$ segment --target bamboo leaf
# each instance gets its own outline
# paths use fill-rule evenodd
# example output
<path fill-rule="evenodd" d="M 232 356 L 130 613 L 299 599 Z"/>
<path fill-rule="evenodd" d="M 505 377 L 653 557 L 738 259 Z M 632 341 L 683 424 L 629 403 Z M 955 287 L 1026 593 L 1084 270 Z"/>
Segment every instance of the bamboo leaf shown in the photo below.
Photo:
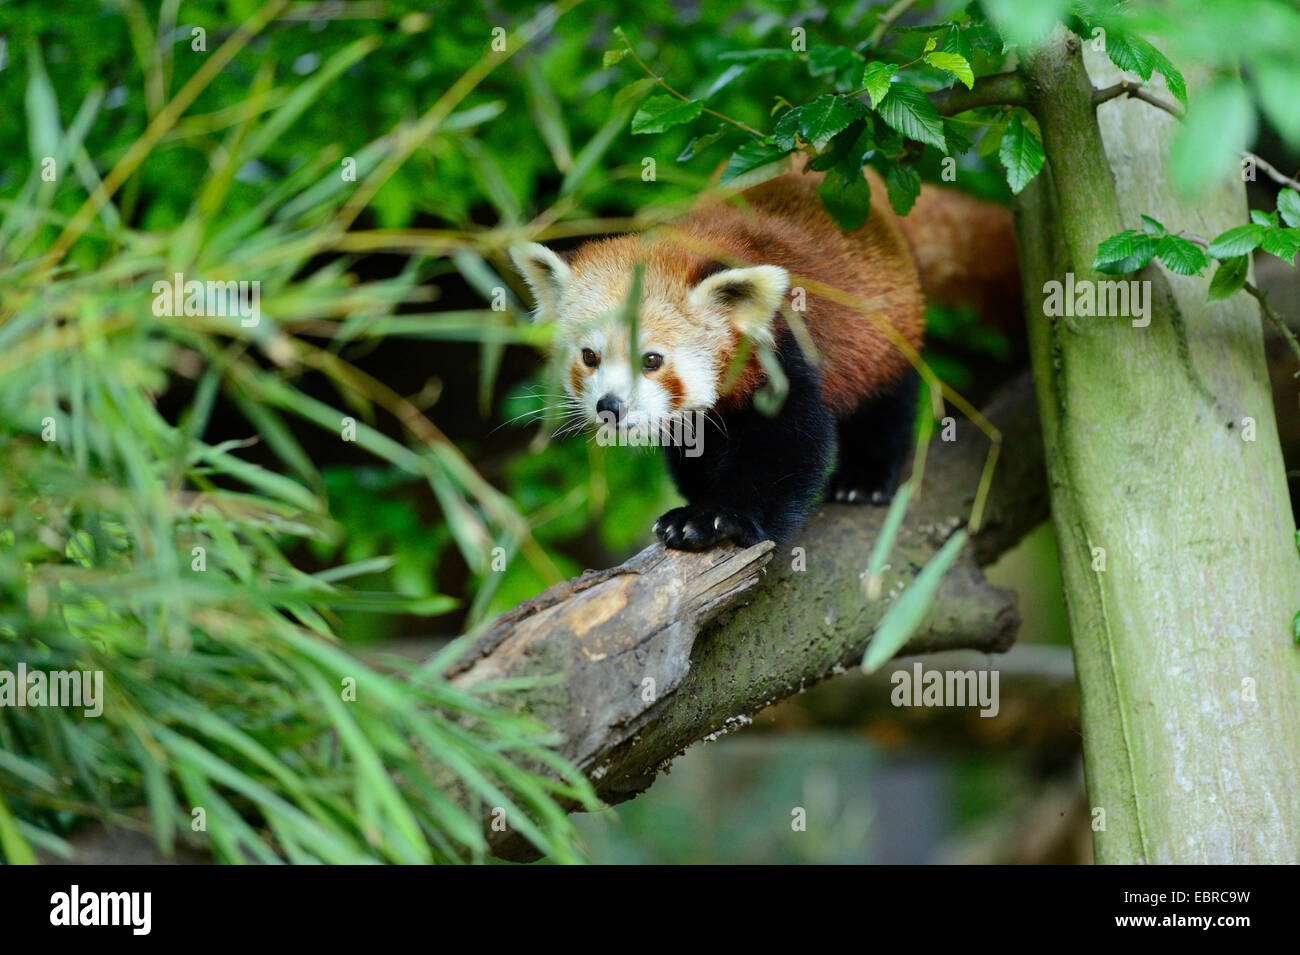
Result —
<path fill-rule="evenodd" d="M 912 485 L 908 482 L 900 486 L 891 502 L 890 507 L 871 552 L 864 577 L 864 588 L 869 599 L 879 599 L 884 567 L 893 548 L 897 533 L 906 514 L 911 495 Z"/>
<path fill-rule="evenodd" d="M 965 529 L 957 531 L 931 559 L 885 614 L 872 638 L 862 663 L 863 672 L 872 673 L 897 654 L 920 625 L 944 576 L 960 554 L 968 538 Z"/>

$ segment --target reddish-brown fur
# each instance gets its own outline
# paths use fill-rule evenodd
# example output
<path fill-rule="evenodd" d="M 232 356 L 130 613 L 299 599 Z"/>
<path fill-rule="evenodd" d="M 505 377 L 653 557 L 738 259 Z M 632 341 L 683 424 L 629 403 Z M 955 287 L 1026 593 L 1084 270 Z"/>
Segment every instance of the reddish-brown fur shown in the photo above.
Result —
<path fill-rule="evenodd" d="M 993 312 L 1005 293 L 1014 299 L 1018 285 L 1011 220 L 1007 211 L 948 190 L 925 186 L 910 216 L 902 220 L 890 208 L 882 180 L 868 169 L 873 201 L 868 221 L 859 229 L 844 233 L 826 212 L 816 192 L 823 176 L 796 170 L 752 187 L 736 197 L 699 208 L 654 236 L 624 236 L 588 243 L 576 251 L 571 262 L 575 272 L 593 271 L 626 275 L 638 259 L 644 263 L 645 296 L 671 298 L 667 285 L 678 291 L 689 288 L 716 269 L 719 259 L 727 266 L 777 265 L 789 272 L 791 288 L 806 287 L 806 310 L 800 314 L 820 355 L 825 403 L 837 415 L 847 415 L 905 372 L 908 361 L 871 316 L 888 323 L 913 349 L 921 346 L 924 324 L 923 277 L 927 293 L 946 304 L 972 300 L 983 310 Z M 753 354 L 717 405 L 721 411 L 744 404 L 762 383 L 764 374 Z M 725 381 L 742 337 L 737 331 L 718 345 L 721 355 L 719 382 Z M 840 291 L 859 306 L 814 294 L 806 285 L 817 283 Z"/>
<path fill-rule="evenodd" d="M 1007 208 L 978 200 L 957 191 L 925 185 L 916 203 L 901 224 L 917 263 L 927 301 L 950 306 L 973 305 L 985 325 L 1007 332 L 1010 321 L 1021 313 L 1021 293 L 1014 223 Z"/>

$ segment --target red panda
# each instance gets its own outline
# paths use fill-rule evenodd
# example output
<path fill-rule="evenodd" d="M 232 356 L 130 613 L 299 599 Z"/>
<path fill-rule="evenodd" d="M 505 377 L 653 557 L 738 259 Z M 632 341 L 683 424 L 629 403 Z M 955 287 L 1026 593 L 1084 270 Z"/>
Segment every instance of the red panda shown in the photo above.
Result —
<path fill-rule="evenodd" d="M 825 211 L 817 195 L 818 173 L 790 172 L 698 209 L 653 234 L 620 236 L 587 242 L 566 258 L 535 242 L 512 246 L 511 256 L 534 294 L 536 320 L 557 322 L 557 342 L 570 404 L 594 423 L 615 420 L 622 427 L 657 426 L 691 413 L 703 413 L 698 456 L 675 444 L 666 448 L 669 468 L 687 504 L 660 517 L 653 531 L 669 547 L 701 551 L 727 538 L 744 547 L 769 539 L 781 543 L 799 528 L 820 491 L 843 503 L 888 503 L 911 441 L 917 386 L 910 364 L 869 312 L 917 350 L 922 342 L 925 303 L 921 284 L 939 301 L 982 294 L 987 311 L 1018 292 L 1012 227 L 1008 212 L 947 190 L 924 187 L 910 217 L 901 219 L 889 208 L 883 183 L 868 169 L 873 198 L 870 214 L 862 228 L 844 233 Z M 738 369 L 736 360 L 746 338 L 774 353 L 789 387 L 776 414 L 760 413 L 753 400 L 767 378 L 757 347 L 748 347 Z M 816 350 L 807 357 L 780 312 L 793 301 Z M 638 265 L 641 275 L 636 348 L 629 353 L 630 328 L 624 312 Z M 816 294 L 801 284 L 840 290 L 861 308 Z M 835 471 L 825 477 L 838 447 Z"/>

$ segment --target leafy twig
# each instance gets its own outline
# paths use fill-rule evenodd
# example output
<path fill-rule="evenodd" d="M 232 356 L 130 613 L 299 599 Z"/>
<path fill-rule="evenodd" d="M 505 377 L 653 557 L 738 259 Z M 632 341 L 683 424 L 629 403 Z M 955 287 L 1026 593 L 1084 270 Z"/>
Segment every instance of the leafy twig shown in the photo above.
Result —
<path fill-rule="evenodd" d="M 1285 321 L 1276 311 L 1269 300 L 1267 293 L 1248 281 L 1244 281 L 1242 288 L 1259 302 L 1261 309 L 1265 315 L 1274 325 L 1300 361 L 1300 342 Z M 1183 233 L 1181 237 L 1208 250 L 1209 244 L 1208 240 L 1194 234 Z M 1300 377 L 1300 371 L 1296 371 L 1295 377 Z"/>
<path fill-rule="evenodd" d="M 630 55 L 647 75 L 670 94 L 685 102 L 691 102 L 691 98 L 685 95 L 670 85 L 659 75 L 654 72 L 638 55 L 635 51 L 632 44 L 623 31 L 619 30 L 618 34 L 622 39 Z M 728 116 L 705 106 L 701 111 L 740 129 L 760 141 L 766 138 L 764 134 L 741 121 Z"/>

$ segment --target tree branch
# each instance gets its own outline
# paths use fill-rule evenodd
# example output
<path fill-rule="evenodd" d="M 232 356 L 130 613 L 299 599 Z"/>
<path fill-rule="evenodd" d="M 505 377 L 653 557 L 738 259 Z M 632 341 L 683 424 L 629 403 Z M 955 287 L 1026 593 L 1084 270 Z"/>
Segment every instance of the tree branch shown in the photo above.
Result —
<path fill-rule="evenodd" d="M 800 536 L 776 552 L 770 543 L 694 554 L 652 546 L 624 564 L 558 585 L 496 620 L 448 674 L 457 685 L 483 687 L 502 679 L 538 679 L 536 687 L 491 694 L 504 705 L 534 715 L 560 734 L 559 752 L 586 772 L 605 801 L 618 802 L 642 791 L 671 760 L 694 741 L 737 728 L 758 710 L 859 662 L 885 610 L 953 531 L 964 523 L 987 452 L 987 440 L 967 424 L 952 442 L 936 442 L 923 489 L 913 502 L 896 542 L 880 600 L 867 600 L 861 578 L 885 510 L 832 505 L 815 513 Z M 1013 596 L 988 584 L 980 569 L 1047 517 L 1047 493 L 1033 389 L 1027 374 L 1007 388 L 986 414 L 1004 433 L 1004 451 L 990 494 L 982 528 L 941 586 L 925 622 L 904 649 L 903 654 L 962 648 L 994 653 L 1008 648 L 1019 622 Z M 503 856 L 526 857 L 529 847 L 513 842 L 497 847 Z"/>
<path fill-rule="evenodd" d="M 1243 152 L 1239 154 L 1244 158 L 1249 158 L 1272 179 L 1282 185 L 1300 191 L 1300 180 L 1289 177 L 1256 154 L 1249 152 Z"/>
<path fill-rule="evenodd" d="M 1125 80 L 1121 80 L 1111 86 L 1093 90 L 1093 103 L 1095 107 L 1118 97 L 1126 95 L 1138 99 L 1163 110 L 1180 119 L 1183 117 L 1183 110 L 1165 101 L 1151 93 L 1143 84 Z"/>
<path fill-rule="evenodd" d="M 942 116 L 951 116 L 968 110 L 990 106 L 1014 106 L 1030 108 L 1030 99 L 1022 77 L 1014 71 L 978 77 L 973 89 L 967 90 L 958 86 L 929 94 L 929 98 Z"/>
<path fill-rule="evenodd" d="M 1185 114 L 1182 109 L 1154 95 L 1143 84 L 1125 80 L 1121 80 L 1111 86 L 1095 89 L 1093 95 L 1094 107 L 1124 95 L 1133 97 L 1156 107 L 1181 120 Z M 1250 159 L 1272 179 L 1283 186 L 1300 190 L 1300 181 L 1286 175 L 1258 155 L 1248 151 L 1238 153 L 1244 158 Z"/>

